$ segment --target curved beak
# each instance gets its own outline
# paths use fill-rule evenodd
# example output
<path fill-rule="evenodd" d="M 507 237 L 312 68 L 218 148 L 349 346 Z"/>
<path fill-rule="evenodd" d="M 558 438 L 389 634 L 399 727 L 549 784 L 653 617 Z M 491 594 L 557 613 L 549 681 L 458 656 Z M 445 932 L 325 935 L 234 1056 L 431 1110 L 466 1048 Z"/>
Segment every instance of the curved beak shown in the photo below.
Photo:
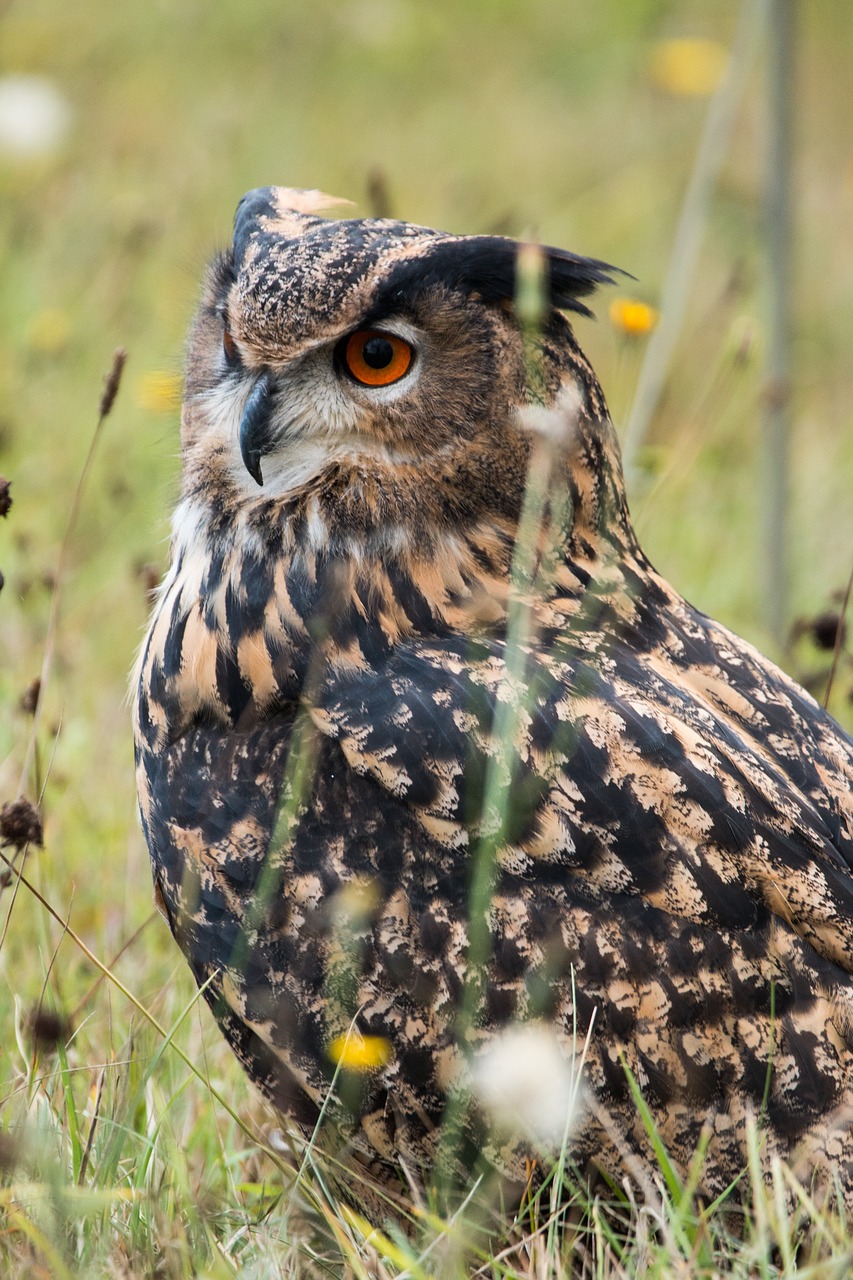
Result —
<path fill-rule="evenodd" d="M 259 486 L 263 486 L 263 478 L 261 468 L 261 460 L 274 444 L 270 423 L 272 383 L 271 375 L 265 372 L 255 384 L 246 403 L 240 423 L 239 438 L 242 459 L 247 470 Z"/>

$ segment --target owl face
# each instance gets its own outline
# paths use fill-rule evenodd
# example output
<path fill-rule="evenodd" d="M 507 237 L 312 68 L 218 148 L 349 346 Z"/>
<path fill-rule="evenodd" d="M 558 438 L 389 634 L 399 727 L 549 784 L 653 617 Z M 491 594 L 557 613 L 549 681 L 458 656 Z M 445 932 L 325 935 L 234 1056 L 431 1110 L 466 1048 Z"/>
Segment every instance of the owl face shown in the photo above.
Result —
<path fill-rule="evenodd" d="M 332 220 L 317 216 L 318 194 L 268 187 L 248 194 L 237 209 L 233 245 L 212 267 L 191 340 L 182 434 L 188 487 L 212 493 L 228 507 L 283 500 L 342 472 L 400 489 L 400 475 L 406 473 L 413 509 L 442 486 L 441 475 L 452 473 L 456 487 L 469 472 L 482 488 L 480 459 L 527 455 L 517 410 L 527 401 L 524 343 L 512 309 L 518 245 L 502 237 L 457 237 L 404 223 L 381 220 Z M 569 357 L 578 352 L 569 327 L 557 308 L 586 311 L 578 299 L 608 276 L 604 264 L 545 249 L 550 310 L 544 329 L 545 399 L 556 396 L 572 375 Z"/>

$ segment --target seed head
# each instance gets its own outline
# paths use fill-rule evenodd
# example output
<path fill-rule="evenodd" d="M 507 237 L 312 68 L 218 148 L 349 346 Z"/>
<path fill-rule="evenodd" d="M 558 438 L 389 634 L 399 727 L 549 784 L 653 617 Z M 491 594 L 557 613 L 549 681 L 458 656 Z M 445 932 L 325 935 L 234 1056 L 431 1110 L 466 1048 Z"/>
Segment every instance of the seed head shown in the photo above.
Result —
<path fill-rule="evenodd" d="M 578 1074 L 571 1054 L 549 1026 L 539 1023 L 511 1025 L 502 1030 L 474 1060 L 470 1073 L 470 1090 L 498 1130 L 526 1139 L 536 1148 L 543 1151 L 558 1151 L 566 1135 L 575 1127 L 582 1104 Z"/>
<path fill-rule="evenodd" d="M 4 804 L 0 813 L 0 845 L 10 846 L 19 850 L 32 843 L 39 846 L 43 845 L 43 829 L 41 819 L 35 808 L 26 798 Z"/>
<path fill-rule="evenodd" d="M 127 352 L 122 348 L 118 348 L 114 355 L 112 367 L 104 382 L 104 387 L 99 406 L 99 414 L 102 419 L 107 417 L 111 411 L 117 395 L 125 362 L 127 358 Z"/>
<path fill-rule="evenodd" d="M 839 614 L 833 611 L 826 611 L 813 618 L 810 623 L 811 636 L 818 648 L 825 650 L 834 650 L 840 630 L 841 636 L 841 641 L 843 645 L 845 634 L 843 620 Z"/>
<path fill-rule="evenodd" d="M 41 686 L 41 681 L 39 677 L 35 677 L 26 688 L 20 698 L 20 706 L 23 711 L 29 714 L 34 715 L 38 705 Z"/>
<path fill-rule="evenodd" d="M 60 1043 L 67 1042 L 71 1035 L 72 1027 L 69 1019 L 63 1013 L 38 1007 L 31 1012 L 29 1019 L 29 1028 L 33 1041 L 40 1047 L 44 1049 L 53 1049 Z"/>

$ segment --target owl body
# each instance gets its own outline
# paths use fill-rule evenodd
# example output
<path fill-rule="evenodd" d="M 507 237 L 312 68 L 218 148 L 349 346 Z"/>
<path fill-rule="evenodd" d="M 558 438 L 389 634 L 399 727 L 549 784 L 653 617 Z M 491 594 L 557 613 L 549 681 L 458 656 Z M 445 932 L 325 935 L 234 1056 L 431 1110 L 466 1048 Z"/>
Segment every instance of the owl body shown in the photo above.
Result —
<path fill-rule="evenodd" d="M 513 311 L 517 246 L 498 237 L 454 237 L 399 223 L 319 218 L 314 194 L 264 188 L 240 203 L 232 249 L 212 270 L 191 341 L 182 432 L 184 475 L 171 559 L 139 664 L 136 733 L 140 806 L 160 905 L 229 1042 L 261 1090 L 309 1133 L 322 1117 L 349 1154 L 393 1185 L 402 1170 L 425 1181 L 442 1161 L 486 1162 L 519 1184 L 542 1146 L 494 1123 L 472 1083 L 489 1048 L 517 1024 L 545 1027 L 582 1076 L 586 1103 L 572 1130 L 574 1160 L 621 1178 L 626 1163 L 652 1158 L 631 1085 L 639 1087 L 676 1166 L 686 1175 L 704 1128 L 710 1140 L 702 1187 L 717 1195 L 745 1168 L 750 1123 L 760 1125 L 765 1160 L 777 1153 L 853 1184 L 853 801 L 853 745 L 811 698 L 751 647 L 687 605 L 647 562 L 630 527 L 616 444 L 601 391 L 564 315 L 608 275 L 603 264 L 544 250 L 546 307 L 537 349 L 532 413 L 530 347 Z"/>

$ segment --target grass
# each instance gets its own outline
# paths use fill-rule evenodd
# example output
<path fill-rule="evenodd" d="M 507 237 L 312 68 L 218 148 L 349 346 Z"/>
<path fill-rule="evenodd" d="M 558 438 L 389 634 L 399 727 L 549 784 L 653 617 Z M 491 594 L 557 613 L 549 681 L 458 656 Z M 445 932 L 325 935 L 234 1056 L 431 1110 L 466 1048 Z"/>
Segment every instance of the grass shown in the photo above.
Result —
<path fill-rule="evenodd" d="M 470 1207 L 453 1220 L 423 1213 L 411 1238 L 374 1232 L 323 1192 L 332 1174 L 313 1153 L 302 1170 L 222 1042 L 152 902 L 147 857 L 135 816 L 126 680 L 147 613 L 147 591 L 165 564 L 169 506 L 176 490 L 178 435 L 173 385 L 203 263 L 226 236 L 242 190 L 272 181 L 322 188 L 362 202 L 382 191 L 397 215 L 456 230 L 529 234 L 619 263 L 638 276 L 637 296 L 658 304 L 682 197 L 694 162 L 707 99 L 669 96 L 649 78 L 649 56 L 660 40 L 688 34 L 731 42 L 740 5 L 568 0 L 417 5 L 411 0 L 222 3 L 204 10 L 189 1 L 149 5 L 0 3 L 0 71 L 48 75 L 72 102 L 75 123 L 63 149 L 27 162 L 0 160 L 0 470 L 12 480 L 13 507 L 0 528 L 0 708 L 0 805 L 23 789 L 42 804 L 45 843 L 16 859 L 30 887 L 12 877 L 0 895 L 0 1273 L 19 1276 L 518 1276 L 847 1275 L 853 1240 L 833 1206 L 815 1208 L 782 1167 L 750 1188 L 739 1236 L 724 1206 L 711 1213 L 663 1175 L 640 1206 L 620 1187 L 597 1199 L 577 1187 L 555 1217 L 549 1189 L 499 1241 Z M 639 459 L 631 506 L 651 559 L 696 603 L 768 648 L 758 586 L 757 477 L 763 304 L 759 274 L 762 57 L 757 58 L 714 196 L 665 394 Z M 842 133 L 853 16 L 842 6 L 799 6 L 791 589 L 800 637 L 782 658 L 820 694 L 833 654 L 813 642 L 813 622 L 847 586 L 853 554 L 853 370 L 850 365 L 853 172 L 848 138 Z M 610 327 L 603 297 L 598 325 L 577 325 L 621 425 L 627 421 L 646 342 Z M 101 433 L 56 586 L 57 565 L 97 415 L 101 384 L 117 345 L 130 352 L 117 402 Z M 20 699 L 41 670 L 54 610 L 56 638 L 37 729 Z M 842 653 L 831 705 L 849 723 L 850 660 Z"/>

